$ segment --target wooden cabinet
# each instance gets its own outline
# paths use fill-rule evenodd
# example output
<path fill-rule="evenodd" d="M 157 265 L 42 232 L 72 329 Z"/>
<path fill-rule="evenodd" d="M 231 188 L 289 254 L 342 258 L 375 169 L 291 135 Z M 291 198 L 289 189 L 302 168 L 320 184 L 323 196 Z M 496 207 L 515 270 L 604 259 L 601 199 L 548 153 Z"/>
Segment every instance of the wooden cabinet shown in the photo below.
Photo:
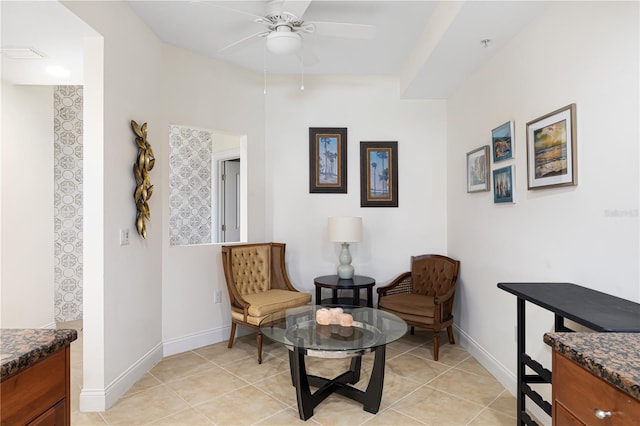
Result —
<path fill-rule="evenodd" d="M 0 401 L 1 419 L 2 426 L 17 425 L 64 426 L 70 425 L 70 352 L 69 345 L 39 362 L 2 382 L 0 391 L 2 396 Z"/>
<path fill-rule="evenodd" d="M 552 393 L 553 403 L 553 426 L 594 425 L 605 426 L 640 425 L 640 401 L 626 394 L 554 350 L 552 363 L 553 377 Z M 601 418 L 596 414 L 600 414 Z"/>

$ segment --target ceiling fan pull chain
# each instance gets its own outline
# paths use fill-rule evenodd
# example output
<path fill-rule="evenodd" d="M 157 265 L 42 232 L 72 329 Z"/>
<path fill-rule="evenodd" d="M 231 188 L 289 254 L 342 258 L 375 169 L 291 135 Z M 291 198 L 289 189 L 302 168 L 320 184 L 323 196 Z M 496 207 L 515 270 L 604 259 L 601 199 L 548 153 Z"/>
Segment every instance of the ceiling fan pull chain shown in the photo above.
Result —
<path fill-rule="evenodd" d="M 303 91 L 304 91 L 304 57 L 303 53 L 300 54 L 301 72 L 301 83 L 300 90 Z"/>
<path fill-rule="evenodd" d="M 263 94 L 266 95 L 267 91 L 267 73 L 266 52 L 266 43 L 263 48 Z"/>

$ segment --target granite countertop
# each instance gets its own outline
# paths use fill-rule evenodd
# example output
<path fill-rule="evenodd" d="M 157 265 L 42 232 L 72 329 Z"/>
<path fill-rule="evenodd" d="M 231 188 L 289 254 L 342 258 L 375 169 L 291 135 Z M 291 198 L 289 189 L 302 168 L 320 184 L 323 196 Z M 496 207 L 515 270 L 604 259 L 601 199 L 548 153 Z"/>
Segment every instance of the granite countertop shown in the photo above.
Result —
<path fill-rule="evenodd" d="M 640 401 L 640 333 L 583 333 L 560 332 L 556 333 L 545 333 L 544 341 L 556 351 L 575 362 L 582 367 L 634 398 Z"/>
<path fill-rule="evenodd" d="M 59 330 L 49 329 L 0 329 L 0 360 L 1 364 L 0 375 L 0 381 L 3 381 L 12 376 L 30 367 L 34 364 L 49 356 L 68 345 L 73 341 L 77 339 L 77 331 L 72 329 L 63 329 Z"/>

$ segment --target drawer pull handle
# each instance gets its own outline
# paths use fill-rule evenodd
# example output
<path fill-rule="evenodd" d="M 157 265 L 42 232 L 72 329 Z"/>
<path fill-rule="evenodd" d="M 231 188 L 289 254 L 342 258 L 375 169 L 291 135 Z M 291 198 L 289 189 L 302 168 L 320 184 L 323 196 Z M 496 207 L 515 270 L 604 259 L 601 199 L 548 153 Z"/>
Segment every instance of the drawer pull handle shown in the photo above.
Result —
<path fill-rule="evenodd" d="M 594 415 L 599 419 L 605 419 L 612 416 L 612 413 L 609 411 L 604 411 L 600 409 L 596 408 L 594 410 Z"/>

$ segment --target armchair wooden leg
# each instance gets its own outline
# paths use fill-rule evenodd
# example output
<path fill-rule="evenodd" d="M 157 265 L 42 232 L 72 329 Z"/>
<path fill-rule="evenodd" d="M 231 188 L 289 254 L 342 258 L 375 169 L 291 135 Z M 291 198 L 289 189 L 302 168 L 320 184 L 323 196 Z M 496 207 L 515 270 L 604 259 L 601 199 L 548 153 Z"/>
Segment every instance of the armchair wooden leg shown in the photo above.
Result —
<path fill-rule="evenodd" d="M 455 344 L 455 338 L 454 340 L 453 330 L 452 326 L 448 326 L 447 329 L 449 340 L 450 344 Z"/>
<path fill-rule="evenodd" d="M 438 339 L 438 332 L 434 330 L 433 345 L 434 357 L 434 361 L 438 361 L 439 344 Z"/>
<path fill-rule="evenodd" d="M 256 336 L 257 343 L 258 359 L 258 363 L 261 364 L 262 362 L 262 334 L 258 331 L 257 335 Z"/>
<path fill-rule="evenodd" d="M 235 337 L 236 329 L 236 323 L 232 321 L 230 335 L 228 343 L 228 348 L 232 348 Z"/>

